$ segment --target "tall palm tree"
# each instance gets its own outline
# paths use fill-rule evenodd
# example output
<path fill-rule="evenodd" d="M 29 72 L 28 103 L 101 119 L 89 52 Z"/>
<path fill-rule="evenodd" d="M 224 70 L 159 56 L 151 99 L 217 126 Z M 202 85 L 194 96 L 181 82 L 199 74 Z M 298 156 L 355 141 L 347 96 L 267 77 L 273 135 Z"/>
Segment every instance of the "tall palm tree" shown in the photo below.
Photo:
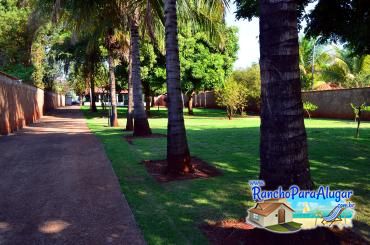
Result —
<path fill-rule="evenodd" d="M 177 174 L 185 173 L 193 171 L 193 167 L 191 161 L 184 122 L 180 77 L 180 68 L 178 38 L 177 5 L 176 0 L 164 0 L 165 24 L 165 37 L 166 59 L 166 74 L 168 117 L 167 140 L 167 172 Z M 221 40 L 222 35 L 217 28 L 222 26 L 220 21 L 223 21 L 224 2 L 219 0 L 201 1 L 181 1 L 179 13 L 184 24 L 188 23 L 192 24 L 194 33 L 199 30 L 208 32 L 213 40 Z"/>
<path fill-rule="evenodd" d="M 110 28 L 109 27 L 106 36 L 105 45 L 108 51 L 108 55 L 109 77 L 110 84 L 111 106 L 111 112 L 110 125 L 113 127 L 118 127 L 118 120 L 117 107 L 116 86 L 115 75 L 114 71 L 115 67 L 114 62 L 114 50 L 119 49 L 119 47 L 115 39 L 114 33 L 114 29 Z"/>
<path fill-rule="evenodd" d="M 311 181 L 307 150 L 307 138 L 304 123 L 303 105 L 301 98 L 301 89 L 299 67 L 298 34 L 297 27 L 297 0 L 287 0 L 283 2 L 271 0 L 260 0 L 260 48 L 261 88 L 261 109 L 260 178 L 266 182 L 265 189 L 273 189 L 278 187 L 289 188 L 290 185 L 295 184 L 304 189 L 309 189 L 313 187 L 313 182 Z"/>
<path fill-rule="evenodd" d="M 166 76 L 167 90 L 168 119 L 167 142 L 167 158 L 168 164 L 167 171 L 173 173 L 179 173 L 192 171 L 192 167 L 184 122 L 183 111 L 183 107 L 181 94 L 180 71 L 179 53 L 177 31 L 178 33 L 177 24 L 176 0 L 164 0 L 165 18 L 165 24 L 166 62 L 166 70 L 167 78 Z"/>
<path fill-rule="evenodd" d="M 133 112 L 134 116 L 134 129 L 133 136 L 146 136 L 152 134 L 149 124 L 146 113 L 144 107 L 143 101 L 142 84 L 140 76 L 140 46 L 139 48 L 140 43 L 138 27 L 138 13 L 136 9 L 134 15 L 131 19 L 130 27 L 131 41 L 131 77 L 133 90 L 134 110 Z"/>
<path fill-rule="evenodd" d="M 134 127 L 133 118 L 133 93 L 132 74 L 132 65 L 131 50 L 130 50 L 128 66 L 128 75 L 129 73 L 128 82 L 128 107 L 127 116 L 126 127 L 126 131 L 133 131 Z M 131 47 L 131 44 L 130 45 Z"/>

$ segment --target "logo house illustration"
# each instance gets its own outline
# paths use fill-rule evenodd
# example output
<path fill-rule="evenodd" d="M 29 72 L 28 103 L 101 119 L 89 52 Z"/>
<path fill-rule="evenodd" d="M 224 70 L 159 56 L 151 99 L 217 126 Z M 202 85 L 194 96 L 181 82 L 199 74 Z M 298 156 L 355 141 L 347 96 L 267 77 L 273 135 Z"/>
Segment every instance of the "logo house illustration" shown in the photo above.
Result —
<path fill-rule="evenodd" d="M 259 202 L 252 208 L 248 210 L 247 222 L 250 222 L 256 225 L 261 227 L 265 227 L 274 225 L 287 223 L 293 221 L 293 215 L 294 211 L 284 197 L 279 199 L 268 199 L 263 202 Z"/>

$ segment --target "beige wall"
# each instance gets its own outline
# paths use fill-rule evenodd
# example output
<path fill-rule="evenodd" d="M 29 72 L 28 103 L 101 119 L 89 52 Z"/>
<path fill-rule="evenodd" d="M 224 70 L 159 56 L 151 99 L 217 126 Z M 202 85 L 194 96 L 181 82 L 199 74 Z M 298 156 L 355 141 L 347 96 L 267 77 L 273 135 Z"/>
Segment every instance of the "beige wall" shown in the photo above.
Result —
<path fill-rule="evenodd" d="M 366 103 L 370 106 L 370 87 L 364 88 L 340 89 L 337 90 L 313 91 L 302 92 L 302 101 L 308 101 L 318 106 L 318 109 L 314 112 L 310 113 L 312 117 L 323 118 L 348 119 L 354 119 L 353 111 L 350 105 L 351 103 L 359 105 L 359 104 Z M 205 92 L 201 92 L 194 96 L 193 101 L 193 106 L 196 107 L 219 108 L 216 103 L 214 93 L 213 91 L 209 91 Z M 365 112 L 362 116 L 362 120 L 370 120 L 370 112 Z M 255 112 L 256 108 L 249 108 L 251 110 Z M 186 100 L 186 97 L 183 98 Z"/>
<path fill-rule="evenodd" d="M 25 84 L 18 82 L 18 79 L 0 72 L 0 134 L 6 135 L 20 129 L 24 126 L 37 121 L 42 116 L 44 111 L 55 108 L 60 106 L 64 106 L 64 95 L 58 95 L 54 93 L 44 92 L 44 90 Z"/>
<path fill-rule="evenodd" d="M 317 91 L 302 92 L 302 101 L 308 101 L 318 106 L 317 110 L 311 113 L 313 117 L 327 118 L 350 119 L 354 119 L 353 111 L 350 105 L 351 103 L 359 105 L 359 104 L 366 103 L 370 106 L 370 87 L 363 88 L 341 89 L 337 90 Z M 370 120 L 370 112 L 366 112 L 362 114 L 362 119 L 366 120 Z"/>

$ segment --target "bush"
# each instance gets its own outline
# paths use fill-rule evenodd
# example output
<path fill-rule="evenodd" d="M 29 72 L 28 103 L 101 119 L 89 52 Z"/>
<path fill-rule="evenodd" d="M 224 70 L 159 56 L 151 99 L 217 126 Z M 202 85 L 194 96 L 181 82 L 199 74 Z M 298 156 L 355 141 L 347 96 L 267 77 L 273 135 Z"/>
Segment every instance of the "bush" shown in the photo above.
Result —
<path fill-rule="evenodd" d="M 258 112 L 260 107 L 261 82 L 260 77 L 260 69 L 258 64 L 254 64 L 250 67 L 245 69 L 239 70 L 235 70 L 232 74 L 232 79 L 234 80 L 244 88 L 244 90 L 247 94 L 245 104 L 246 107 L 250 110 Z"/>
<path fill-rule="evenodd" d="M 311 119 L 310 111 L 311 112 L 312 112 L 318 109 L 318 106 L 308 101 L 305 101 L 303 104 L 303 108 L 307 113 L 310 119 Z"/>
<path fill-rule="evenodd" d="M 224 86 L 215 90 L 216 99 L 216 103 L 220 106 L 222 107 L 226 107 L 228 119 L 231 120 L 234 115 L 236 110 L 240 109 L 242 113 L 243 112 L 247 99 L 247 92 L 244 87 L 233 79 L 231 77 L 224 85 Z"/>

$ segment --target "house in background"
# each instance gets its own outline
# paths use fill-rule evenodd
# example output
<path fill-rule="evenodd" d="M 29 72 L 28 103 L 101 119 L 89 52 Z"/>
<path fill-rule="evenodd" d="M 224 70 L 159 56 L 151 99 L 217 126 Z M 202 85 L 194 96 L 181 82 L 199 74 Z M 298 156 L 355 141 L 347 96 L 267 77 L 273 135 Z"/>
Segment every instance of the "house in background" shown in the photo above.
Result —
<path fill-rule="evenodd" d="M 109 106 L 111 101 L 109 91 L 101 88 L 95 88 L 95 102 L 97 106 L 101 106 L 103 101 L 105 104 L 105 105 Z M 116 94 L 116 99 L 118 107 L 119 106 L 128 106 L 128 91 L 126 90 L 125 90 L 118 91 L 120 92 Z M 84 104 L 86 105 L 90 105 L 90 91 L 88 90 L 86 90 L 84 98 Z"/>
<path fill-rule="evenodd" d="M 269 199 L 261 203 L 257 203 L 255 207 L 248 210 L 248 221 L 252 222 L 261 226 L 264 227 L 291 222 L 292 223 L 294 210 L 290 206 L 286 199 Z"/>

